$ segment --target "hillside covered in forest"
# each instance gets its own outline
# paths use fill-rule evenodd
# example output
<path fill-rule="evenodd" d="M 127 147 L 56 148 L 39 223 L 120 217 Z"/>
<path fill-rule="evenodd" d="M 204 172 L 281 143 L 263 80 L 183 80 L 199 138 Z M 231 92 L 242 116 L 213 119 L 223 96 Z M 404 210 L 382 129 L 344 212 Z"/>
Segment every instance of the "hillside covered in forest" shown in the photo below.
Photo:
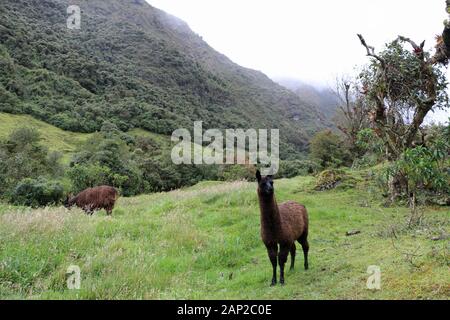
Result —
<path fill-rule="evenodd" d="M 262 73 L 241 67 L 213 49 L 189 28 L 185 22 L 149 5 L 143 0 L 88 0 L 69 1 L 65 0 L 2 0 L 0 7 L 0 111 L 11 113 L 27 114 L 63 129 L 78 132 L 93 132 L 99 130 L 105 121 L 111 121 L 124 131 L 139 127 L 155 133 L 170 134 L 176 127 L 192 128 L 192 122 L 202 120 L 205 128 L 280 128 L 284 154 L 290 150 L 304 151 L 310 135 L 326 125 L 326 120 L 316 108 L 305 103 L 295 94 L 272 81 Z M 67 29 L 68 6 L 76 4 L 81 7 L 81 30 Z"/>
<path fill-rule="evenodd" d="M 325 86 L 317 86 L 309 84 L 297 79 L 285 78 L 276 78 L 275 81 L 295 93 L 311 108 L 319 110 L 325 117 L 327 119 L 332 122 L 339 108 L 341 101 L 338 95 L 333 88 Z"/>

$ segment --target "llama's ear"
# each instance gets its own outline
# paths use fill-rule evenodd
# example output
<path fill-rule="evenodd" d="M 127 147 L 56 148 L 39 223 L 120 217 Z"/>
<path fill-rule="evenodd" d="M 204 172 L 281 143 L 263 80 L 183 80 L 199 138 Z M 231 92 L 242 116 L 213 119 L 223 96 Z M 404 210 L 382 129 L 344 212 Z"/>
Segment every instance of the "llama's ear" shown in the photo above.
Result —
<path fill-rule="evenodd" d="M 258 169 L 256 172 L 256 178 L 258 182 L 260 182 L 262 178 L 261 175 L 260 171 Z"/>

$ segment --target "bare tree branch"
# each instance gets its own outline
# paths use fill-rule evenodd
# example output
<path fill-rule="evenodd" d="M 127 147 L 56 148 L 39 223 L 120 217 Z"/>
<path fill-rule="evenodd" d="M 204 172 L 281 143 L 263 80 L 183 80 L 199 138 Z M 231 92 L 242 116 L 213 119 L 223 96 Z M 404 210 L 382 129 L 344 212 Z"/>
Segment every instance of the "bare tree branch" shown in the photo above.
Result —
<path fill-rule="evenodd" d="M 400 41 L 409 43 L 413 47 L 414 51 L 416 54 L 420 59 L 420 60 L 424 60 L 424 50 L 425 41 L 423 41 L 420 45 L 420 46 L 415 43 L 414 41 L 409 38 L 403 36 L 399 36 L 398 39 Z"/>
<path fill-rule="evenodd" d="M 360 34 L 358 34 L 358 38 L 360 39 L 362 45 L 366 48 L 367 52 L 367 56 L 373 57 L 374 58 L 378 60 L 383 66 L 385 65 L 385 61 L 380 57 L 377 55 L 376 55 L 374 47 L 368 45 L 365 40 L 363 36 Z"/>
<path fill-rule="evenodd" d="M 403 42 L 407 42 L 410 43 L 413 48 L 413 49 L 418 51 L 423 49 L 425 42 L 425 41 L 419 46 L 413 41 L 409 38 L 403 36 L 399 36 L 398 39 L 399 40 Z"/>

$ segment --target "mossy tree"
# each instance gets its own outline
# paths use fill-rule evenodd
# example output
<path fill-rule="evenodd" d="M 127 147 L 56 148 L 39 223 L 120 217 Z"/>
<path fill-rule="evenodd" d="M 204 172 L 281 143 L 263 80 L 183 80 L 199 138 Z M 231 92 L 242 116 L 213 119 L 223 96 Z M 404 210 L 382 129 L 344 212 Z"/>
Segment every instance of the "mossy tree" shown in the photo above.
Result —
<path fill-rule="evenodd" d="M 364 90 L 365 98 L 370 107 L 370 119 L 376 133 L 384 141 L 388 160 L 397 161 L 405 151 L 414 147 L 418 135 L 427 115 L 432 110 L 449 108 L 449 102 L 446 79 L 443 69 L 448 63 L 450 55 L 450 24 L 446 21 L 442 36 L 437 37 L 436 52 L 433 54 L 424 50 L 425 42 L 418 45 L 411 39 L 401 36 L 386 45 L 385 49 L 377 54 L 375 48 L 367 44 L 362 35 L 358 35 L 362 45 L 367 49 L 367 55 L 373 59 L 368 66 L 361 72 L 360 77 Z M 407 189 L 408 182 L 405 176 L 398 175 L 391 177 L 390 188 L 391 200 L 395 200 L 402 190 Z M 409 45 L 413 50 L 406 49 Z"/>

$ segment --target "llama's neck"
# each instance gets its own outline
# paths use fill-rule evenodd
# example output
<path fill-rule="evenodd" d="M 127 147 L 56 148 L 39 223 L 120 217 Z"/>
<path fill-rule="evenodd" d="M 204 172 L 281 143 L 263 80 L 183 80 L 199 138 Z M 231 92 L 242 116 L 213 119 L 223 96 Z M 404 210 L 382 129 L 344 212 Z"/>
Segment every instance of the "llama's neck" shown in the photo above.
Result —
<path fill-rule="evenodd" d="M 281 222 L 279 210 L 276 200 L 274 195 L 269 198 L 264 197 L 260 195 L 259 200 L 261 216 L 261 221 L 262 227 L 266 229 L 274 232 L 278 231 L 281 226 Z"/>

